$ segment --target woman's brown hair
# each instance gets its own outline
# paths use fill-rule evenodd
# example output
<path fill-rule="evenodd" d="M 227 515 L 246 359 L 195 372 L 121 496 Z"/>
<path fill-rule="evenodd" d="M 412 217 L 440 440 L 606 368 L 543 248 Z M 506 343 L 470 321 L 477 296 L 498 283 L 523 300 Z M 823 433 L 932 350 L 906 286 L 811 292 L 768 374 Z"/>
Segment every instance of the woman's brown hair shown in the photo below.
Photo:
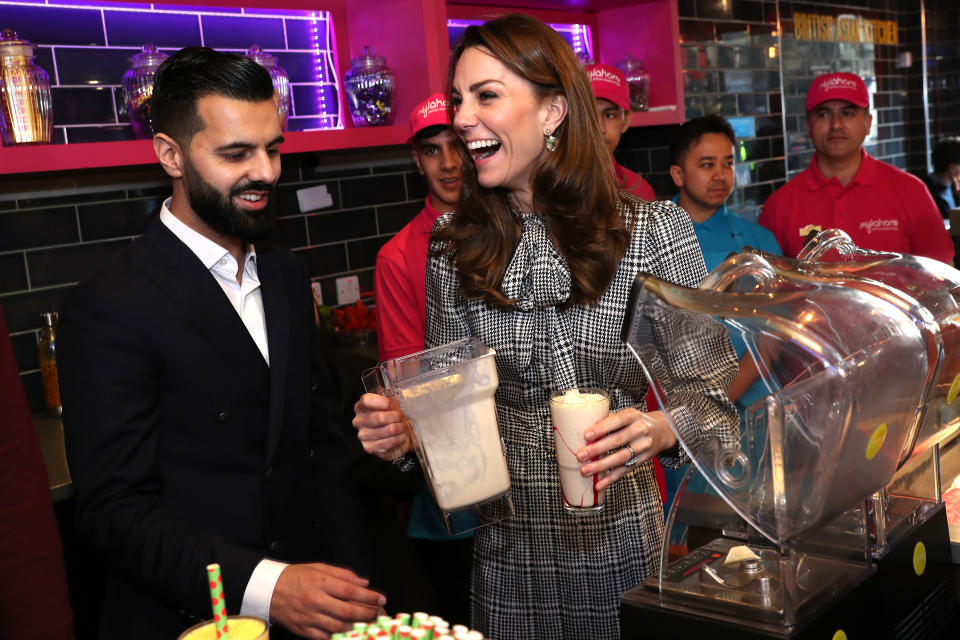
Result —
<path fill-rule="evenodd" d="M 452 91 L 455 68 L 463 52 L 472 47 L 483 48 L 513 72 L 530 83 L 539 98 L 562 94 L 567 99 L 567 116 L 554 133 L 560 142 L 554 152 L 546 151 L 531 173 L 534 211 L 545 217 L 552 239 L 568 263 L 572 279 L 570 304 L 591 304 L 599 300 L 611 282 L 630 237 L 618 208 L 618 194 L 609 152 L 605 148 L 597 122 L 592 91 L 587 77 L 569 45 L 552 29 L 535 18 L 521 14 L 510 14 L 467 29 L 451 56 L 448 75 L 448 94 Z M 460 204 L 450 223 L 439 230 L 434 239 L 445 243 L 444 251 L 450 254 L 459 272 L 461 291 L 467 298 L 483 300 L 498 308 L 511 308 L 514 302 L 503 295 L 500 285 L 517 243 L 519 219 L 512 211 L 505 188 L 488 189 L 479 185 L 472 159 L 468 155 L 463 162 L 463 191 Z"/>

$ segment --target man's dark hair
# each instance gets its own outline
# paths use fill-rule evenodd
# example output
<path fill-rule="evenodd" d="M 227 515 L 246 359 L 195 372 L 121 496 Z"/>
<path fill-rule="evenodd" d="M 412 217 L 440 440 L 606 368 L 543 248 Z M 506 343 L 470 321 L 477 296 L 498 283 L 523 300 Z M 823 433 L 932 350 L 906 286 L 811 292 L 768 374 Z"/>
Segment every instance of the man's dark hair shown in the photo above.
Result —
<path fill-rule="evenodd" d="M 703 135 L 712 133 L 725 135 L 730 141 L 732 145 L 736 145 L 736 136 L 730 124 L 721 116 L 714 114 L 689 120 L 679 127 L 675 133 L 670 148 L 673 164 L 682 166 L 683 158 L 689 149 L 698 143 Z"/>
<path fill-rule="evenodd" d="M 449 125 L 437 124 L 426 127 L 415 134 L 413 140 L 413 147 L 418 150 L 423 140 L 437 135 L 450 128 Z"/>
<path fill-rule="evenodd" d="M 274 90 L 269 73 L 256 61 L 237 54 L 221 52 L 205 47 L 186 47 L 166 59 L 159 67 L 155 75 L 151 103 L 151 123 L 154 133 L 164 133 L 183 145 L 187 144 L 195 133 L 204 126 L 197 110 L 197 103 L 200 98 L 211 95 L 252 102 L 258 102 L 273 99 Z"/>
<path fill-rule="evenodd" d="M 947 171 L 951 164 L 960 164 L 960 138 L 956 137 L 950 137 L 939 140 L 934 147 L 932 153 L 932 159 L 935 173 L 939 174 Z"/>

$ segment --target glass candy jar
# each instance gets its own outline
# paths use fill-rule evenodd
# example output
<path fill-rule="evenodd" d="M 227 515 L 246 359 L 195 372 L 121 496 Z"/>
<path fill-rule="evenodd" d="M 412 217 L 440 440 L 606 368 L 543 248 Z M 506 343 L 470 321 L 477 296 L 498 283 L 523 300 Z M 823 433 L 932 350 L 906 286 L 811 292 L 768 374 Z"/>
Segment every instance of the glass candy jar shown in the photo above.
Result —
<path fill-rule="evenodd" d="M 386 66 L 384 57 L 373 55 L 369 46 L 365 46 L 359 56 L 351 61 L 351 67 L 344 76 L 344 80 L 350 112 L 355 127 L 363 127 L 393 124 L 396 97 L 394 72 Z"/>
<path fill-rule="evenodd" d="M 647 110 L 649 106 L 648 97 L 649 93 L 649 74 L 642 61 L 635 59 L 628 53 L 616 66 L 625 74 L 629 89 L 629 96 L 631 111 L 637 112 Z"/>
<path fill-rule="evenodd" d="M 33 62 L 35 57 L 35 45 L 21 38 L 11 29 L 3 29 L 0 33 L 0 138 L 3 146 L 22 144 L 51 144 L 53 129 L 52 100 L 49 76 L 44 70 Z"/>
<path fill-rule="evenodd" d="M 152 94 L 154 77 L 157 69 L 168 56 L 158 51 L 152 43 L 148 43 L 142 46 L 142 52 L 135 55 L 128 60 L 133 65 L 124 75 L 122 81 L 127 112 L 136 138 L 141 139 L 153 138 L 153 133 L 150 119 L 151 117 L 150 101 Z"/>
<path fill-rule="evenodd" d="M 263 51 L 259 45 L 255 44 L 246 51 L 246 57 L 254 60 L 262 66 L 269 72 L 274 88 L 274 98 L 281 120 L 281 126 L 284 132 L 287 128 L 287 122 L 291 101 L 291 90 L 288 76 L 285 70 L 276 64 L 277 57 Z"/>

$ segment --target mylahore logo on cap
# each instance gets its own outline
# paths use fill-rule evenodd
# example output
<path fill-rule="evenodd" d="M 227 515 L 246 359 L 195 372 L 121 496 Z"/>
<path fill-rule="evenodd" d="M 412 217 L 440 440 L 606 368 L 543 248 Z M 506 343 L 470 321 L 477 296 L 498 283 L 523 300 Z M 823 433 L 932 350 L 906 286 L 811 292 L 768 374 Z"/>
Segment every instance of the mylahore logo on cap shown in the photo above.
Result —
<path fill-rule="evenodd" d="M 599 81 L 611 83 L 617 86 L 621 86 L 621 79 L 618 75 L 607 70 L 601 67 L 592 68 L 588 73 L 591 81 Z"/>
<path fill-rule="evenodd" d="M 448 106 L 448 102 L 446 98 L 435 98 L 424 103 L 420 106 L 417 112 L 418 119 L 426 118 L 428 114 L 440 109 L 446 109 Z"/>
<path fill-rule="evenodd" d="M 836 90 L 857 90 L 858 86 L 856 81 L 848 78 L 836 76 L 820 82 L 820 89 L 825 92 L 828 92 Z"/>

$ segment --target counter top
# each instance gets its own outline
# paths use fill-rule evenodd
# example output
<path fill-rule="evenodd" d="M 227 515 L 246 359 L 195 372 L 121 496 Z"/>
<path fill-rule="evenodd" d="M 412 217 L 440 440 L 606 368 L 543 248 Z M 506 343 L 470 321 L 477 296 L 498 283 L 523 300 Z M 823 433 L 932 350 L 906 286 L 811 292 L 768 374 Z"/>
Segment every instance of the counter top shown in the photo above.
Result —
<path fill-rule="evenodd" d="M 58 417 L 53 417 L 41 412 L 33 414 L 34 423 L 37 429 L 46 466 L 53 501 L 58 502 L 72 497 L 72 482 L 66 458 L 64 441 L 62 420 Z"/>

